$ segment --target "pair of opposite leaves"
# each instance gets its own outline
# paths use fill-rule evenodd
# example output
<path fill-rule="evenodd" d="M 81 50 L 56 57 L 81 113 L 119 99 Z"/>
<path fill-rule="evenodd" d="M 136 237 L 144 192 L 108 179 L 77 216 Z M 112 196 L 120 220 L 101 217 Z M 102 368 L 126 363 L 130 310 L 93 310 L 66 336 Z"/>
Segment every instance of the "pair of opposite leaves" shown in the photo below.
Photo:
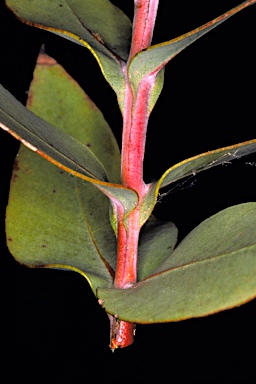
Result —
<path fill-rule="evenodd" d="M 79 178 L 73 177 L 26 148 L 21 147 L 14 171 L 7 214 L 7 226 L 8 246 L 17 260 L 28 265 L 56 268 L 65 268 L 77 271 L 87 278 L 95 294 L 103 300 L 107 311 L 130 321 L 147 322 L 170 321 L 204 314 L 239 304 L 255 294 L 255 285 L 253 277 L 255 267 L 256 203 L 242 204 L 223 211 L 203 222 L 174 250 L 177 237 L 177 228 L 171 223 L 160 223 L 152 217 L 144 227 L 140 241 L 138 275 L 140 281 L 134 288 L 124 291 L 111 289 L 115 265 L 116 240 L 109 223 L 109 208 L 108 199 L 92 185 Z M 28 100 L 28 107 L 43 117 L 56 124 L 65 132 L 73 135 L 85 145 L 89 145 L 110 173 L 111 180 L 117 179 L 120 165 L 119 152 L 113 135 L 102 115 L 78 86 L 56 62 L 50 65 L 38 64 L 35 72 Z M 174 167 L 173 172 L 179 168 L 190 169 L 192 162 L 204 159 L 202 155 Z M 225 154 L 219 162 L 226 160 Z M 215 165 L 213 159 L 209 165 Z M 226 156 L 233 156 L 228 151 Z M 100 134 L 101 140 L 97 139 Z"/>
<path fill-rule="evenodd" d="M 51 264 L 52 267 L 65 267 L 76 270 L 85 275 L 90 282 L 95 294 L 97 287 L 103 287 L 110 286 L 112 282 L 114 266 L 114 257 L 115 241 L 112 233 L 108 232 L 107 228 L 111 230 L 107 224 L 107 203 L 103 195 L 95 192 L 90 185 L 82 182 L 77 179 L 75 180 L 66 175 L 65 180 L 66 187 L 64 189 L 60 188 L 61 182 L 56 175 L 61 176 L 63 181 L 63 174 L 56 168 L 45 162 L 41 163 L 47 167 L 50 166 L 52 170 L 49 172 L 50 178 L 55 181 L 54 187 L 48 179 L 47 184 L 50 188 L 42 200 L 42 204 L 48 201 L 46 197 L 52 199 L 53 195 L 58 197 L 58 202 L 62 204 L 62 208 L 69 206 L 72 210 L 72 215 L 67 218 L 70 225 L 62 229 L 58 232 L 58 214 L 55 221 L 49 220 L 49 216 L 45 218 L 46 222 L 51 224 L 51 230 L 47 232 L 46 225 L 43 232 L 38 228 L 37 244 L 31 244 L 31 256 L 27 258 L 24 262 L 31 265 L 47 265 Z M 22 106 L 18 105 L 13 99 L 5 90 L 1 90 L 4 108 L 1 108 L 1 116 L 4 121 L 4 127 L 21 140 L 26 145 L 31 149 L 36 151 L 62 168 L 79 177 L 98 185 L 101 189 L 105 188 L 105 194 L 111 193 L 113 196 L 113 191 L 118 191 L 114 198 L 121 199 L 127 210 L 127 212 L 136 205 L 136 194 L 120 185 L 108 184 L 107 177 L 105 169 L 110 172 L 114 163 L 119 165 L 119 162 L 113 161 L 110 168 L 111 161 L 118 158 L 116 148 L 113 139 L 108 131 L 108 138 L 115 153 L 110 161 L 101 159 L 100 153 L 102 148 L 97 152 L 97 146 L 91 144 L 91 139 L 83 133 L 83 138 L 79 137 L 79 128 L 73 135 L 78 141 L 66 135 L 61 131 L 53 127 L 31 114 L 22 110 Z M 99 290 L 100 297 L 104 299 L 106 307 L 109 313 L 114 313 L 118 312 L 119 316 L 131 321 L 142 322 L 149 321 L 166 321 L 175 318 L 180 318 L 189 317 L 197 315 L 214 310 L 213 308 L 221 308 L 236 305 L 232 300 L 225 304 L 213 301 L 212 302 L 212 310 L 203 305 L 198 313 L 198 311 L 187 309 L 185 314 L 175 305 L 171 306 L 175 313 L 171 315 L 167 298 L 174 298 L 174 293 L 172 285 L 168 283 L 166 287 L 164 282 L 169 280 L 176 281 L 175 286 L 178 292 L 178 302 L 182 302 L 182 297 L 178 283 L 173 276 L 173 266 L 169 271 L 170 265 L 166 264 L 163 268 L 167 270 L 163 273 L 159 273 L 164 269 L 157 270 L 161 264 L 171 253 L 170 249 L 174 248 L 176 236 L 176 229 L 171 223 L 165 224 L 158 223 L 152 219 L 145 228 L 141 239 L 139 272 L 139 278 L 143 279 L 154 272 L 158 273 L 153 278 L 149 278 L 138 284 L 131 295 L 130 289 L 125 294 L 116 290 Z M 252 141 L 227 148 L 223 148 L 219 150 L 206 153 L 184 161 L 169 169 L 158 182 L 153 185 L 147 198 L 146 201 L 152 211 L 152 201 L 155 201 L 159 188 L 190 174 L 220 164 L 233 158 L 238 157 L 250 153 L 255 150 L 255 142 Z M 165 58 L 168 54 L 167 61 L 182 49 L 212 28 L 209 23 L 208 27 L 202 27 L 170 43 L 165 43 L 158 46 L 159 50 L 157 57 L 162 52 Z M 30 169 L 30 177 L 32 169 L 32 162 L 36 167 L 36 161 L 27 160 L 26 164 L 26 156 L 34 156 L 42 161 L 39 157 L 31 153 L 25 151 L 25 155 L 18 160 L 20 169 L 18 170 L 13 179 L 13 192 L 16 188 L 16 196 L 20 195 L 17 191 L 22 191 L 26 182 L 26 177 L 28 173 L 25 169 Z M 191 260 L 196 261 L 196 266 L 208 270 L 213 270 L 213 263 L 210 269 L 208 264 L 209 260 L 205 263 L 201 264 L 201 256 L 197 256 L 193 258 L 185 260 L 185 265 L 176 266 L 175 271 L 175 276 L 179 276 L 179 274 L 188 271 L 191 276 L 197 276 L 195 272 L 191 274 L 191 270 L 183 267 L 190 266 Z M 153 47 L 137 55 L 134 60 L 130 65 L 130 71 L 134 89 L 141 80 L 141 78 L 136 80 L 132 73 L 132 68 L 138 68 L 145 59 L 148 60 L 147 55 L 157 47 Z M 234 207 L 229 212 L 230 217 L 237 218 L 242 213 L 248 216 L 247 230 L 251 224 L 251 211 L 255 209 L 253 205 Z M 12 208 L 12 196 L 11 194 L 8 212 L 9 218 L 7 228 L 11 232 L 14 219 L 13 215 L 17 217 L 19 211 L 17 199 Z M 29 177 L 29 182 L 35 191 L 34 198 L 30 199 L 35 205 L 31 204 L 32 211 L 24 215 L 24 224 L 30 218 L 34 207 L 39 211 L 38 204 L 39 191 L 34 188 L 38 181 L 33 183 L 33 178 Z M 57 243 L 61 246 L 55 254 L 61 255 L 61 263 L 58 258 L 52 257 L 50 262 L 45 259 L 45 255 L 48 254 L 54 243 L 49 236 L 49 232 L 56 235 L 54 248 L 56 248 L 56 238 L 60 239 Z M 156 299 L 162 309 L 153 312 L 158 313 L 157 317 L 152 316 L 152 307 L 156 302 L 152 297 L 152 293 L 155 292 L 155 284 L 159 284 L 163 288 L 159 293 L 161 300 Z M 79 227 L 81 230 L 76 237 L 77 239 L 71 253 L 65 256 L 68 248 L 65 239 L 69 241 L 72 236 L 74 229 Z M 21 248 L 25 246 L 22 243 L 22 236 L 16 233 L 15 236 L 9 236 L 9 248 L 15 247 Z M 72 205 L 71 199 L 66 200 L 68 196 L 72 196 L 79 200 L 80 208 L 76 211 Z M 120 302 L 127 303 L 127 299 L 132 300 L 133 305 L 129 305 L 130 313 L 125 313 Z M 144 305 L 145 311 L 140 314 L 140 319 L 138 319 L 138 309 L 139 303 L 146 301 L 152 304 Z M 103 210 L 95 209 L 91 213 L 90 211 L 100 200 Z M 87 254 L 91 255 L 86 262 L 83 260 L 84 250 L 86 245 Z M 56 125 L 51 119 L 40 111 L 40 116 Z M 111 175 L 110 180 L 118 182 L 118 172 L 114 175 Z M 238 244 L 231 252 L 236 252 L 245 246 Z M 34 172 L 34 176 L 38 176 L 39 170 L 43 171 L 41 164 Z M 39 258 L 38 247 L 40 247 L 44 255 L 43 259 Z M 170 57 L 170 52 L 166 51 L 166 47 L 172 46 L 173 52 Z M 224 210 L 221 216 L 216 215 L 217 224 L 222 215 L 226 215 Z M 239 303 L 244 300 L 244 295 L 236 299 Z M 220 18 L 219 23 L 234 13 L 231 13 L 227 16 Z M 246 248 L 251 247 L 253 241 L 251 238 Z M 165 248 L 167 237 L 169 248 L 168 252 Z M 195 298 L 192 303 L 198 302 L 198 295 L 194 295 Z M 90 144 L 92 151 L 85 148 L 86 144 Z M 216 253 L 223 256 L 223 249 Z M 100 218 L 104 217 L 104 219 L 99 227 Z M 70 254 L 72 255 L 72 265 L 67 265 L 70 264 Z M 244 288 L 244 294 L 248 296 L 248 292 Z M 85 194 L 83 188 L 86 188 L 86 199 L 84 199 Z M 125 295 L 126 299 L 122 300 L 120 296 Z M 208 258 L 212 259 L 215 255 L 211 254 Z M 81 241 L 81 247 L 75 247 Z M 155 252 L 160 246 L 161 252 Z M 20 180 L 15 185 L 15 178 Z M 163 61 L 161 57 L 161 63 L 156 65 L 163 65 Z M 139 73 L 145 69 L 144 64 Z M 180 246 L 174 251 L 177 253 L 180 248 Z M 32 109 L 36 107 L 31 102 L 31 104 Z M 52 204 L 52 209 L 56 204 L 56 198 L 54 204 Z M 18 231 L 22 229 L 22 221 Z M 39 183 L 41 193 L 43 188 Z M 65 128 L 58 126 L 58 127 L 65 131 Z M 95 218 L 90 221 L 89 216 Z M 253 2 L 244 2 L 248 5 Z M 64 192 L 59 195 L 60 189 Z M 20 210 L 23 204 L 20 201 Z M 65 209 L 60 209 L 59 212 L 65 211 Z M 203 234 L 202 239 L 208 236 Z M 38 260 L 35 260 L 35 255 L 37 255 Z M 144 59 L 140 55 L 146 55 Z M 49 174 L 45 170 L 44 175 Z M 18 218 L 21 219 L 21 211 Z M 76 108 L 79 103 L 75 102 Z M 229 256 L 223 259 L 228 260 Z M 67 133 L 72 135 L 72 131 Z M 80 140 L 85 145 L 81 145 Z M 221 265 L 220 260 L 217 265 Z M 230 287 L 230 285 L 225 284 L 225 286 Z M 202 286 L 198 291 L 202 291 Z M 23 116 L 18 119 L 17 116 Z M 66 117 L 62 116 L 64 121 Z M 188 280 L 186 276 L 184 281 Z M 89 236 L 85 236 L 86 232 Z M 18 245 L 18 237 L 20 241 Z M 82 241 L 86 237 L 86 241 Z"/>

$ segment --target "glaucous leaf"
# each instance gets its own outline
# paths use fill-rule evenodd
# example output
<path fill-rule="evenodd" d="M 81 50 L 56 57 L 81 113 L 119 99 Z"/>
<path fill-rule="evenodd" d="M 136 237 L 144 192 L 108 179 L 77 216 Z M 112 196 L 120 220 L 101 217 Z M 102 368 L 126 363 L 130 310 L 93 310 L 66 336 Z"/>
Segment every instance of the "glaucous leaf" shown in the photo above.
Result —
<path fill-rule="evenodd" d="M 155 74 L 167 64 L 171 59 L 188 46 L 217 26 L 241 10 L 255 3 L 256 0 L 243 1 L 245 2 L 213 20 L 194 30 L 169 41 L 152 46 L 138 53 L 131 61 L 129 68 L 130 79 L 135 90 L 137 90 L 140 83 L 144 77 L 153 74 Z"/>
<path fill-rule="evenodd" d="M 236 251 L 240 249 L 252 246 L 256 244 L 256 203 L 246 203 L 230 207 L 221 211 L 205 220 L 189 233 L 181 243 L 177 247 L 172 254 L 171 257 L 167 257 L 165 261 L 157 267 L 154 273 L 184 265 L 202 260 L 209 259 L 221 254 L 228 254 Z"/>
<path fill-rule="evenodd" d="M 71 172 L 79 174 L 89 180 L 91 178 L 96 180 L 107 181 L 107 177 L 106 172 L 103 166 L 97 158 L 89 148 L 76 139 L 50 124 L 30 111 L 19 102 L 5 89 L 0 84 L 0 127 L 7 131 L 19 140 L 30 149 L 60 164 Z"/>
<path fill-rule="evenodd" d="M 108 178 L 106 171 L 101 162 L 95 154 L 99 155 L 101 159 L 108 168 L 114 180 L 120 180 L 117 171 L 120 161 L 115 141 L 106 122 L 103 124 L 103 117 L 95 106 L 88 98 L 74 81 L 65 81 L 64 71 L 53 65 L 52 69 L 48 73 L 60 72 L 56 75 L 54 82 L 59 81 L 63 84 L 58 86 L 59 103 L 57 99 L 57 94 L 54 95 L 55 100 L 52 104 L 53 93 L 52 88 L 42 87 L 43 94 L 35 107 L 40 116 L 40 108 L 45 108 L 48 115 L 48 120 L 55 123 L 60 129 L 34 114 L 17 101 L 9 92 L 0 85 L 0 127 L 7 131 L 30 149 L 67 172 L 92 183 L 110 198 L 122 202 L 126 212 L 133 210 L 139 200 L 136 192 L 121 185 L 107 182 Z M 62 113 L 69 112 L 65 118 L 71 124 L 64 132 L 63 125 L 64 115 L 59 116 L 58 107 Z M 85 141 L 81 143 L 81 134 L 73 132 L 86 132 L 86 130 L 90 132 Z M 75 110 L 79 115 L 76 125 L 72 122 L 75 117 Z M 74 106 L 74 102 L 78 104 L 73 112 L 69 106 Z M 66 86 L 69 82 L 70 99 Z M 45 107 L 38 106 L 40 102 L 45 103 Z M 60 107 L 64 105 L 64 99 L 66 110 Z M 93 151 L 88 147 L 93 144 Z M 111 164 L 107 162 L 112 157 Z"/>
<path fill-rule="evenodd" d="M 151 113 L 160 95 L 163 88 L 164 82 L 164 74 L 165 68 L 163 67 L 157 74 L 155 79 L 155 83 L 153 89 L 152 89 L 148 105 L 149 114 Z"/>
<path fill-rule="evenodd" d="M 158 182 L 160 188 L 164 187 L 184 177 L 198 173 L 219 165 L 227 164 L 234 160 L 250 154 L 256 151 L 256 139 L 249 141 L 218 149 L 206 152 L 201 154 L 185 160 L 175 165 L 167 170 Z"/>
<path fill-rule="evenodd" d="M 57 63 L 54 59 L 46 54 L 43 49 L 39 54 L 33 75 L 33 80 L 30 86 L 27 103 L 27 108 L 32 110 L 38 117 L 43 116 L 47 122 L 57 127 L 62 131 L 78 140 L 89 149 L 99 160 L 104 167 L 109 181 L 113 183 L 120 183 L 120 152 L 115 138 L 112 131 L 101 112 L 79 85 L 64 69 L 61 65 Z"/>
<path fill-rule="evenodd" d="M 21 1 L 17 0 L 6 0 L 7 5 L 21 21 L 33 26 L 47 30 L 63 37 L 89 49 L 97 60 L 105 77 L 117 94 L 120 106 L 122 110 L 124 86 L 124 79 L 122 71 L 122 61 L 126 61 L 129 53 L 132 28 L 131 20 L 117 7 L 107 0 L 25 0 Z"/>
<path fill-rule="evenodd" d="M 170 259 L 160 266 L 170 268 L 147 278 L 128 289 L 99 289 L 97 293 L 99 298 L 103 300 L 103 306 L 109 314 L 117 314 L 119 319 L 139 323 L 149 323 L 173 321 L 177 321 L 193 317 L 203 316 L 240 305 L 256 297 L 256 203 L 245 203 L 225 209 L 204 221 L 188 235 L 171 255 Z"/>
<path fill-rule="evenodd" d="M 109 222 L 109 200 L 92 185 L 78 178 L 73 177 L 26 148 L 21 146 L 16 160 L 12 179 L 6 219 L 6 229 L 8 246 L 11 252 L 18 261 L 32 267 L 64 268 L 77 271 L 86 277 L 95 293 L 98 286 L 111 286 L 113 279 L 113 272 L 115 268 L 116 248 L 116 240 Z M 79 86 L 54 59 L 41 52 L 38 59 L 33 78 L 29 91 L 27 106 L 34 112 L 76 139 L 95 153 L 109 170 L 109 174 L 112 180 L 119 181 L 120 152 L 112 132 L 100 111 Z"/>
<path fill-rule="evenodd" d="M 68 174 L 36 154 L 21 146 L 15 162 L 6 214 L 6 230 L 7 244 L 11 253 L 17 261 L 30 267 L 52 268 L 72 270 L 80 273 L 87 279 L 94 293 L 99 286 L 111 286 L 113 279 L 113 271 L 115 267 L 116 247 L 116 239 L 109 222 L 109 200 L 91 184 Z"/>
<path fill-rule="evenodd" d="M 151 216 L 142 229 L 140 237 L 139 245 L 138 260 L 138 281 L 143 279 L 152 274 L 155 269 L 168 257 L 170 256 L 175 246 L 177 240 L 177 236 L 178 232 L 176 227 L 173 223 L 169 222 L 164 222 L 157 219 L 153 216 Z"/>
<path fill-rule="evenodd" d="M 256 151 L 256 139 L 249 141 L 207 152 L 201 154 L 182 161 L 169 168 L 157 182 L 152 183 L 147 194 L 144 199 L 141 217 L 141 222 L 144 223 L 150 215 L 156 203 L 160 188 L 166 187 L 170 184 L 190 175 L 195 175 L 198 173 L 219 165 L 228 163 L 233 160 L 250 154 Z"/>

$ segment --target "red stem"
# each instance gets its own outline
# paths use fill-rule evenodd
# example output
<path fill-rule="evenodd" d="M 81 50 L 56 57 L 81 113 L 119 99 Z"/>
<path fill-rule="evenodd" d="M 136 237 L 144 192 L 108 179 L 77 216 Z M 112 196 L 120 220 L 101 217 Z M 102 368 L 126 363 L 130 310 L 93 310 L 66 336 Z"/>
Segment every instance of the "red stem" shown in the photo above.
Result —
<path fill-rule="evenodd" d="M 137 279 L 136 275 L 137 267 L 138 241 L 140 226 L 139 219 L 142 200 L 147 192 L 148 187 L 143 180 L 143 164 L 147 126 L 149 114 L 148 109 L 148 102 L 155 79 L 155 75 L 147 76 L 141 81 L 136 94 L 134 94 L 129 79 L 127 71 L 131 60 L 138 52 L 148 47 L 151 42 L 159 0 L 134 0 L 135 6 L 132 41 L 129 59 L 123 69 L 126 82 L 125 102 L 123 120 L 122 156 L 121 163 L 122 184 L 133 189 L 138 193 L 139 199 L 138 206 L 125 218 L 122 206 L 114 203 L 116 211 L 118 223 L 118 248 L 116 274 L 114 284 L 115 288 L 125 289 L 130 287 L 135 284 Z M 124 321 L 118 319 L 118 313 L 114 316 L 110 316 L 111 322 L 111 345 L 112 350 L 130 345 L 134 341 L 135 328 L 135 324 Z M 256 0 L 250 0 L 245 6 L 253 4 Z"/>
<path fill-rule="evenodd" d="M 117 239 L 118 237 L 118 247 L 116 272 L 114 284 L 115 288 L 125 289 L 130 287 L 136 283 L 137 279 L 137 267 L 138 245 L 139 234 L 141 226 L 139 221 L 141 203 L 148 190 L 148 186 L 143 182 L 143 162 L 144 158 L 146 134 L 149 114 L 148 107 L 148 103 L 155 80 L 155 76 L 149 76 L 143 79 L 138 89 L 137 94 L 134 94 L 130 84 L 127 71 L 129 62 L 133 56 L 141 50 L 148 47 L 151 42 L 159 0 L 135 0 L 135 10 L 133 28 L 133 35 L 129 61 L 124 65 L 123 70 L 126 81 L 125 104 L 123 118 L 123 127 L 121 169 L 122 181 L 123 185 L 133 189 L 138 193 L 139 201 L 138 206 L 125 218 L 123 208 L 120 204 L 115 204 L 115 209 L 117 214 L 118 228 Z M 111 320 L 111 345 L 112 350 L 119 347 L 124 347 L 129 345 L 134 341 L 135 328 L 135 324 L 119 320 L 117 313 Z"/>
<path fill-rule="evenodd" d="M 159 0 L 134 0 L 135 8 L 133 24 L 133 33 L 130 54 L 130 59 L 136 54 L 143 49 L 147 48 L 151 43 L 155 22 L 158 6 Z"/>
<path fill-rule="evenodd" d="M 131 287 L 137 280 L 137 250 L 139 230 L 137 226 L 138 221 L 136 217 L 138 214 L 136 209 L 130 216 L 128 220 L 128 229 L 125 228 L 124 222 L 120 220 L 118 226 L 118 245 L 117 252 L 118 256 L 117 261 L 116 272 L 114 285 L 118 288 L 123 288 L 123 289 Z"/>

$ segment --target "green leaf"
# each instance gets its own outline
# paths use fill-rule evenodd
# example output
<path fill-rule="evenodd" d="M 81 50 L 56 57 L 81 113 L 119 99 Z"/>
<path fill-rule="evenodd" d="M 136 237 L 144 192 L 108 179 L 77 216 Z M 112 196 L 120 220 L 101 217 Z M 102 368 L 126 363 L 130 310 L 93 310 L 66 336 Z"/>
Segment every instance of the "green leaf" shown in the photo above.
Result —
<path fill-rule="evenodd" d="M 132 60 L 129 66 L 129 76 L 135 90 L 136 91 L 140 83 L 144 77 L 156 73 L 166 65 L 171 59 L 188 46 L 217 26 L 238 12 L 250 5 L 254 4 L 256 0 L 251 0 L 243 2 L 243 3 L 215 19 L 192 31 L 172 40 L 160 44 L 154 45 L 138 53 Z"/>
<path fill-rule="evenodd" d="M 227 208 L 205 220 L 192 231 L 185 238 L 174 251 L 171 256 L 166 259 L 154 272 L 155 273 L 168 269 L 177 267 L 202 260 L 210 259 L 219 255 L 228 254 L 244 248 L 252 246 L 256 244 L 256 202 L 241 204 Z"/>
<path fill-rule="evenodd" d="M 222 164 L 226 164 L 233 160 L 250 154 L 256 151 L 256 139 L 249 141 L 207 152 L 201 154 L 182 161 L 169 168 L 157 182 L 152 183 L 147 195 L 146 195 L 142 204 L 144 208 L 141 218 L 141 222 L 144 222 L 146 218 L 150 215 L 156 203 L 160 188 L 162 188 L 183 178 L 191 175 L 195 175 L 200 172 Z"/>
<path fill-rule="evenodd" d="M 22 105 L 6 90 L 0 84 L 0 127 L 7 131 L 29 148 L 62 169 L 76 176 L 92 183 L 96 186 L 111 199 L 120 201 L 124 207 L 126 213 L 137 207 L 138 197 L 136 192 L 119 184 L 107 183 L 108 177 L 105 169 L 95 154 L 103 161 L 114 181 L 119 179 L 117 172 L 120 160 L 115 141 L 101 114 L 94 105 L 82 91 L 78 91 L 78 87 L 73 80 L 69 82 L 70 97 L 69 98 L 66 84 L 64 70 L 54 65 L 51 71 L 49 68 L 49 74 L 57 72 L 55 79 L 51 80 L 59 91 L 57 95 L 52 88 L 41 88 L 45 93 L 37 103 L 37 113 L 41 114 L 40 109 L 45 108 L 50 122 L 55 118 L 54 123 L 58 128 L 37 116 Z M 86 136 L 82 144 L 81 139 L 81 133 L 90 131 L 90 135 Z M 63 131 L 63 122 L 65 118 L 71 125 Z M 76 109 L 72 111 L 70 106 L 77 102 Z M 80 117 L 75 125 L 74 121 L 78 113 Z M 92 145 L 93 151 L 89 149 L 88 144 Z M 63 85 L 56 85 L 60 80 Z M 40 102 L 46 106 L 41 108 Z M 55 102 L 51 101 L 54 94 Z M 73 89 L 76 89 L 74 97 Z M 62 115 L 59 115 L 59 107 Z M 110 164 L 107 162 L 112 158 Z M 56 100 L 60 96 L 59 101 Z M 65 108 L 60 107 L 65 105 Z"/>
<path fill-rule="evenodd" d="M 113 271 L 115 267 L 116 245 L 115 237 L 109 222 L 109 200 L 92 185 L 69 175 L 26 148 L 22 146 L 17 157 L 12 178 L 8 205 L 6 215 L 6 232 L 8 248 L 17 261 L 30 267 L 54 268 L 72 270 L 80 273 L 87 279 L 94 293 L 99 286 L 110 287 L 113 281 Z"/>
<path fill-rule="evenodd" d="M 201 154 L 185 160 L 175 165 L 167 170 L 157 183 L 158 183 L 160 189 L 180 179 L 206 170 L 219 165 L 227 164 L 234 160 L 250 154 L 256 151 L 256 139 L 245 142 L 226 147 L 220 148 L 216 150 L 206 152 Z"/>
<path fill-rule="evenodd" d="M 129 55 L 132 25 L 130 20 L 120 9 L 116 7 L 108 0 L 25 0 L 21 1 L 15 0 L 7 0 L 6 4 L 22 22 L 47 30 L 63 37 L 89 49 L 97 60 L 105 77 L 117 94 L 121 109 L 122 109 L 123 95 L 125 83 L 122 71 L 122 61 L 126 61 Z"/>
<path fill-rule="evenodd" d="M 19 102 L 5 89 L 0 84 L 0 127 L 6 130 L 19 140 L 30 149 L 43 155 L 47 158 L 52 159 L 55 163 L 59 163 L 69 171 L 85 176 L 85 179 L 91 179 L 107 181 L 107 177 L 105 169 L 90 149 L 79 141 L 32 113 Z"/>
<path fill-rule="evenodd" d="M 163 88 L 164 82 L 164 72 L 165 68 L 162 68 L 158 73 L 156 77 L 154 86 L 151 92 L 148 108 L 150 114 L 154 107 Z"/>
<path fill-rule="evenodd" d="M 38 267 L 61 268 L 75 270 L 87 278 L 94 292 L 98 286 L 111 286 L 115 267 L 116 249 L 116 240 L 109 222 L 109 201 L 103 194 L 88 183 L 72 176 L 51 164 L 41 157 L 22 146 L 16 160 L 11 186 L 6 222 L 7 241 L 10 251 L 19 262 L 32 267 Z M 100 159 L 108 171 L 111 178 L 118 181 L 119 177 L 120 153 L 113 134 L 100 111 L 79 86 L 64 70 L 56 61 L 43 53 L 40 53 L 29 92 L 27 106 L 34 112 L 60 128 L 62 132 L 69 134 L 84 145 L 89 147 Z"/>
<path fill-rule="evenodd" d="M 172 254 L 170 260 L 162 264 L 161 268 L 166 266 L 170 268 L 140 282 L 131 288 L 125 290 L 111 289 L 99 289 L 97 294 L 104 302 L 103 306 L 109 314 L 117 314 L 119 319 L 140 323 L 149 323 L 173 321 L 202 316 L 240 305 L 256 297 L 256 203 L 246 203 L 225 209 L 203 222 L 188 235 Z"/>
<path fill-rule="evenodd" d="M 39 55 L 33 75 L 33 80 L 30 87 L 27 104 L 27 108 L 31 109 L 39 117 L 43 116 L 47 122 L 57 127 L 62 131 L 78 140 L 89 149 L 100 161 L 106 171 L 108 179 L 113 183 L 120 183 L 120 152 L 115 138 L 112 131 L 101 112 L 89 97 L 85 93 L 78 84 L 54 59 L 50 57 L 42 50 Z"/>
<path fill-rule="evenodd" d="M 128 59 L 131 36 L 131 22 L 127 16 L 117 7 L 108 0 L 12 0 L 7 0 L 6 4 L 15 14 L 21 20 L 29 24 L 56 32 L 62 34 L 64 38 L 69 33 L 74 38 L 76 43 L 83 45 L 83 42 L 90 44 L 94 50 L 108 56 L 112 59 L 114 54 L 125 61 Z"/>
<path fill-rule="evenodd" d="M 138 260 L 138 279 L 139 281 L 143 279 L 152 274 L 155 269 L 169 256 L 173 250 L 177 240 L 177 228 L 173 223 L 169 222 L 164 222 L 157 219 L 152 215 L 150 218 L 142 229 L 139 245 Z"/>

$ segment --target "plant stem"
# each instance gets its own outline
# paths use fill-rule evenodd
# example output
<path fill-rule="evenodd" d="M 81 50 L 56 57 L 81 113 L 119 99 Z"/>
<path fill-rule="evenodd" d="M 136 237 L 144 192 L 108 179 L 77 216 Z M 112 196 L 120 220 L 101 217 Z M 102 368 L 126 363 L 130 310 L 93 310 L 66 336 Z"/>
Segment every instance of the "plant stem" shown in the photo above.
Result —
<path fill-rule="evenodd" d="M 143 49 L 147 48 L 151 43 L 156 17 L 158 6 L 159 0 L 134 0 L 135 7 L 133 25 L 133 33 L 130 54 L 130 59 L 136 54 Z"/>
<path fill-rule="evenodd" d="M 126 80 L 125 103 L 123 117 L 123 126 L 121 168 L 122 184 L 136 191 L 139 199 L 138 206 L 125 218 L 123 208 L 120 203 L 115 206 L 117 216 L 118 226 L 117 239 L 118 237 L 117 262 L 114 286 L 116 288 L 124 289 L 129 288 L 137 282 L 137 268 L 138 246 L 139 234 L 141 226 L 140 221 L 140 210 L 141 204 L 148 190 L 148 186 L 143 182 L 143 164 L 145 148 L 146 134 L 149 114 L 148 109 L 148 103 L 155 80 L 155 76 L 149 76 L 140 83 L 137 93 L 135 95 L 131 86 L 128 75 L 128 69 L 129 63 L 133 56 L 150 45 L 154 28 L 157 10 L 159 0 L 135 0 L 135 8 L 133 26 L 133 34 L 130 54 L 128 62 L 123 67 L 123 72 Z M 130 345 L 134 340 L 135 328 L 135 324 L 124 321 L 118 319 L 118 313 L 111 320 L 111 345 L 112 350 L 119 347 L 124 347 Z"/>

